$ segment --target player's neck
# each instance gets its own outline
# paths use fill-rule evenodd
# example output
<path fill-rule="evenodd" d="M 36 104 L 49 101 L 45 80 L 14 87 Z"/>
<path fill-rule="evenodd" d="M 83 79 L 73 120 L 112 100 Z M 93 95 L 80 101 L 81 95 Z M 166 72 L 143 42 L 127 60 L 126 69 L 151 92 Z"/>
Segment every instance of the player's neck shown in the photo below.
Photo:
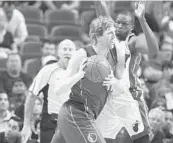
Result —
<path fill-rule="evenodd" d="M 101 45 L 97 44 L 98 45 L 94 45 L 92 46 L 97 55 L 103 56 L 106 57 L 108 52 L 108 49 Z"/>

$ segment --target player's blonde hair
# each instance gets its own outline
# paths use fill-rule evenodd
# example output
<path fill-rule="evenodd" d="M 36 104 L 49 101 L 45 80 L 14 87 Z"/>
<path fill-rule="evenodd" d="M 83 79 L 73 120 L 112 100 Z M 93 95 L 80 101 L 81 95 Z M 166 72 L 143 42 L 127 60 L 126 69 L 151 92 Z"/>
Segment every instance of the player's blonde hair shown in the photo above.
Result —
<path fill-rule="evenodd" d="M 109 28 L 113 26 L 114 26 L 114 21 L 109 17 L 103 16 L 99 16 L 99 17 L 95 19 L 91 22 L 90 27 L 89 35 L 92 41 L 93 40 L 97 40 L 98 37 L 102 36 L 104 31 Z"/>

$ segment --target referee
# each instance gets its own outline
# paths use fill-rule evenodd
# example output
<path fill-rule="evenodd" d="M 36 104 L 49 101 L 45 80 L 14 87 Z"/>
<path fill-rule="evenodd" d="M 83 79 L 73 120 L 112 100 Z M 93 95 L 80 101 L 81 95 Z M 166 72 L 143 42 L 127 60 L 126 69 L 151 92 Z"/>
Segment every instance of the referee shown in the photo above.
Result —
<path fill-rule="evenodd" d="M 64 94 L 56 95 L 56 86 L 55 84 L 59 77 L 63 76 L 65 70 L 68 64 L 68 62 L 71 57 L 73 51 L 76 51 L 76 47 L 74 43 L 70 40 L 65 39 L 67 40 L 65 40 L 61 42 L 60 43 L 57 50 L 57 54 L 59 58 L 59 61 L 55 63 L 46 66 L 42 68 L 35 78 L 29 89 L 29 92 L 26 100 L 24 118 L 24 126 L 22 130 L 21 135 L 23 140 L 22 143 L 26 143 L 29 137 L 30 137 L 31 127 L 31 121 L 33 110 L 35 98 L 43 91 L 44 99 L 41 123 L 40 139 L 40 143 L 50 143 L 51 140 L 53 135 L 54 135 L 55 129 L 57 125 L 57 119 L 60 108 L 64 102 L 68 100 L 70 92 L 72 91 L 68 90 L 63 93 Z"/>

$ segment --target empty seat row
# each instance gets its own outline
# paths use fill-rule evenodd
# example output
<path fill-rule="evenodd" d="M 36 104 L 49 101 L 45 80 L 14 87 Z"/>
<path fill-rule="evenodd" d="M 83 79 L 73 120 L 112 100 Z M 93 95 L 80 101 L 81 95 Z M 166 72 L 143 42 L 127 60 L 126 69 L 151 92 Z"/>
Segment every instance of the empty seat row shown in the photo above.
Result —
<path fill-rule="evenodd" d="M 59 38 L 60 39 L 69 38 L 73 40 L 73 39 L 76 40 L 80 40 L 81 34 L 82 34 L 81 27 L 79 27 L 76 25 L 63 25 L 55 26 L 52 30 L 50 34 L 48 34 L 46 26 L 33 24 L 29 24 L 27 25 L 29 36 L 27 40 L 28 41 L 39 41 L 39 39 L 55 39 L 55 40 Z"/>

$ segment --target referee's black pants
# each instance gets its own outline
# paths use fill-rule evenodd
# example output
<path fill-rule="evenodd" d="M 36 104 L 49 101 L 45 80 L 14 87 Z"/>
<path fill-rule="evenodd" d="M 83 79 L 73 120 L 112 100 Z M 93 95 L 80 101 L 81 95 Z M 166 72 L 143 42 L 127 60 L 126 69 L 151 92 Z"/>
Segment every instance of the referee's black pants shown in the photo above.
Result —
<path fill-rule="evenodd" d="M 55 132 L 55 130 L 57 127 L 57 119 L 58 115 L 56 114 L 47 114 L 43 113 L 43 114 L 40 125 L 40 143 L 50 143 Z"/>

